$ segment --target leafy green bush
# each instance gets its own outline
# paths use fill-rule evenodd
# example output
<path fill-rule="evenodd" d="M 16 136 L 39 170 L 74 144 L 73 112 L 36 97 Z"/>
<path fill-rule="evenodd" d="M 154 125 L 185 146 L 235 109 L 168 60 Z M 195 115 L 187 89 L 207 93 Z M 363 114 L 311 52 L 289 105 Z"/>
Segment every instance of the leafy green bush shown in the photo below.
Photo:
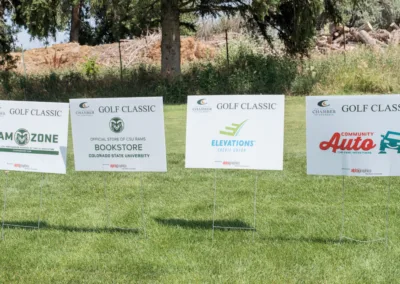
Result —
<path fill-rule="evenodd" d="M 299 93 L 316 95 L 319 94 L 348 94 L 389 93 L 400 92 L 400 76 L 398 70 L 398 66 L 400 66 L 400 47 L 391 47 L 381 51 L 373 50 L 366 47 L 361 47 L 356 50 L 345 54 L 334 54 L 326 56 L 320 56 L 312 58 L 307 64 L 313 66 L 316 74 L 314 79 L 304 68 L 297 77 L 292 87 L 292 91 Z M 307 90 L 299 91 L 299 86 L 302 80 L 308 81 L 311 86 Z"/>
<path fill-rule="evenodd" d="M 85 62 L 84 62 L 82 66 L 82 70 L 83 74 L 90 78 L 97 77 L 98 73 L 99 75 L 100 68 L 96 61 L 98 60 L 94 57 L 87 57 Z"/>
<path fill-rule="evenodd" d="M 119 75 L 119 70 L 102 70 L 95 76 L 89 76 L 74 71 L 51 73 L 47 75 L 29 75 L 26 80 L 22 75 L 8 72 L 0 73 L 0 99 L 24 100 L 25 95 L 27 100 L 42 101 L 55 101 L 64 102 L 72 98 L 164 96 L 164 103 L 173 104 L 185 104 L 187 95 L 224 94 L 262 94 L 316 95 L 339 94 L 368 93 L 389 93 L 400 92 L 400 76 L 397 69 L 400 64 L 400 48 L 394 47 L 381 52 L 374 51 L 367 48 L 361 48 L 355 51 L 344 54 L 319 55 L 303 61 L 283 56 L 277 56 L 261 54 L 245 44 L 239 44 L 231 49 L 229 68 L 222 53 L 211 63 L 193 63 L 184 67 L 182 76 L 174 81 L 165 80 L 160 75 L 160 70 L 158 66 L 141 65 L 135 68 L 126 70 L 122 80 Z"/>
<path fill-rule="evenodd" d="M 127 71 L 122 81 L 117 70 L 110 70 L 96 76 L 87 76 L 77 72 L 68 72 L 52 73 L 48 75 L 29 75 L 25 84 L 18 84 L 17 82 L 24 79 L 20 74 L 12 74 L 3 85 L 0 98 L 5 99 L 9 96 L 13 99 L 24 99 L 24 88 L 28 89 L 26 93 L 28 100 L 43 101 L 66 101 L 70 98 L 85 97 L 106 97 L 163 96 L 166 103 L 175 104 L 185 103 L 187 95 L 217 94 L 284 93 L 290 89 L 291 80 L 295 80 L 296 70 L 296 62 L 288 58 L 279 58 L 271 56 L 259 56 L 255 54 L 243 54 L 234 58 L 229 68 L 225 65 L 214 65 L 210 63 L 198 63 L 187 67 L 180 78 L 171 82 L 162 78 L 158 67 L 143 65 Z"/>

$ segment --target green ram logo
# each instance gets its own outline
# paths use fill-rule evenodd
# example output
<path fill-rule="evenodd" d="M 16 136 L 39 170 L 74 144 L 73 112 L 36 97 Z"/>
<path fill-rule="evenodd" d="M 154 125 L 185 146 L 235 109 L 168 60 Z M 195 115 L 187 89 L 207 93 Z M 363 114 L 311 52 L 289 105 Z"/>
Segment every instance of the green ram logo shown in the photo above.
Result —
<path fill-rule="evenodd" d="M 30 140 L 30 133 L 25 129 L 21 129 L 23 128 L 19 129 L 15 132 L 15 142 L 20 146 L 24 146 L 28 144 Z"/>
<path fill-rule="evenodd" d="M 112 132 L 113 131 L 115 133 L 121 133 L 123 131 L 124 127 L 124 122 L 121 118 L 115 117 L 116 118 L 112 118 L 109 123 L 109 126 Z"/>
<path fill-rule="evenodd" d="M 239 124 L 233 123 L 232 122 L 232 126 L 229 126 L 225 127 L 225 130 L 227 131 L 220 131 L 220 134 L 228 136 L 238 136 L 239 133 L 243 126 L 247 121 L 248 120 L 246 120 Z"/>

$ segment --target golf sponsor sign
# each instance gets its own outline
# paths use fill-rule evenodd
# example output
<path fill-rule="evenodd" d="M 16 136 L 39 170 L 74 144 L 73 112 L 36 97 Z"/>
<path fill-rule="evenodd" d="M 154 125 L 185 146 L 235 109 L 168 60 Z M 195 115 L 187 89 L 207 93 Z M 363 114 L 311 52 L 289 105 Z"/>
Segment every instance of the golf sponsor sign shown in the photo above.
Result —
<path fill-rule="evenodd" d="M 284 109 L 284 95 L 248 95 L 214 96 L 189 96 L 187 107 L 186 157 L 186 168 L 193 168 L 249 169 L 264 170 L 282 170 L 283 166 Z"/>
<path fill-rule="evenodd" d="M 163 103 L 161 96 L 151 98 L 123 98 L 101 99 L 71 99 L 70 104 L 75 162 L 76 171 L 127 171 L 150 172 L 162 172 L 167 171 L 164 126 Z"/>
<path fill-rule="evenodd" d="M 400 127 L 399 123 L 400 113 L 400 95 L 380 95 L 378 96 L 349 96 L 307 97 L 306 115 L 307 119 L 307 173 L 313 175 L 335 175 L 358 176 L 400 176 Z"/>
<path fill-rule="evenodd" d="M 7 170 L 49 173 L 66 174 L 66 168 L 68 132 L 68 125 L 69 105 L 65 103 L 54 103 L 11 101 L 0 101 L 0 170 Z"/>

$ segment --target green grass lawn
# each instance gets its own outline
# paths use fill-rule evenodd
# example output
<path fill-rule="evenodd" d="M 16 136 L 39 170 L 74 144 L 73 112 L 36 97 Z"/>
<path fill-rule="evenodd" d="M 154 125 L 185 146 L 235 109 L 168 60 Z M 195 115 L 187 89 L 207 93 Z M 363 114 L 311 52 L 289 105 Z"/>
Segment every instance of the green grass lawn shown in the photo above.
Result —
<path fill-rule="evenodd" d="M 189 170 L 184 168 L 186 106 L 165 106 L 165 114 L 168 160 L 168 173 L 143 173 L 146 227 L 147 239 L 142 232 L 108 230 L 103 183 L 107 181 L 111 224 L 120 227 L 141 227 L 140 186 L 140 173 L 103 173 L 75 172 L 71 136 L 69 141 L 68 164 L 68 175 L 45 175 L 43 194 L 42 227 L 41 231 L 9 228 L 5 230 L 5 241 L 0 242 L 0 282 L 53 283 L 120 283 L 153 282 L 176 283 L 198 282 L 255 283 L 398 283 L 400 278 L 400 231 L 398 178 L 391 178 L 392 187 L 390 200 L 388 246 L 383 242 L 366 244 L 347 241 L 339 242 L 342 219 L 342 177 L 306 176 L 305 127 L 305 99 L 299 97 L 286 99 L 284 172 L 217 170 L 217 196 L 216 225 L 251 226 L 253 222 L 253 192 L 256 173 L 258 178 L 256 234 L 245 231 L 216 231 L 212 243 L 213 188 L 214 170 Z M 346 178 L 345 221 L 345 235 L 363 240 L 385 237 L 387 192 L 388 178 Z M 8 182 L 8 204 L 6 222 L 21 224 L 37 223 L 41 174 L 10 172 Z M 2 171 L 0 177 L 2 206 L 6 179 Z"/>

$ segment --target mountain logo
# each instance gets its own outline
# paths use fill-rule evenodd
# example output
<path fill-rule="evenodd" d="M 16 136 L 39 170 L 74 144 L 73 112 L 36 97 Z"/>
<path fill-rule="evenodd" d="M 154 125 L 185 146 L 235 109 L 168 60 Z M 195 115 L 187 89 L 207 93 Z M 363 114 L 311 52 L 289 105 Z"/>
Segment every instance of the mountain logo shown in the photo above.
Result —
<path fill-rule="evenodd" d="M 112 132 L 117 133 L 121 133 L 124 129 L 124 122 L 121 118 L 117 117 L 113 118 L 112 118 L 109 123 L 109 126 Z"/>
<path fill-rule="evenodd" d="M 220 131 L 220 134 L 228 136 L 238 136 L 240 132 L 240 131 L 244 125 L 247 121 L 248 120 L 246 120 L 239 124 L 233 122 L 231 126 L 229 126 L 225 127 L 225 130 Z"/>
<path fill-rule="evenodd" d="M 23 128 L 19 129 L 15 132 L 15 142 L 20 146 L 24 146 L 28 144 L 30 140 L 30 133 L 25 129 L 21 129 Z"/>

